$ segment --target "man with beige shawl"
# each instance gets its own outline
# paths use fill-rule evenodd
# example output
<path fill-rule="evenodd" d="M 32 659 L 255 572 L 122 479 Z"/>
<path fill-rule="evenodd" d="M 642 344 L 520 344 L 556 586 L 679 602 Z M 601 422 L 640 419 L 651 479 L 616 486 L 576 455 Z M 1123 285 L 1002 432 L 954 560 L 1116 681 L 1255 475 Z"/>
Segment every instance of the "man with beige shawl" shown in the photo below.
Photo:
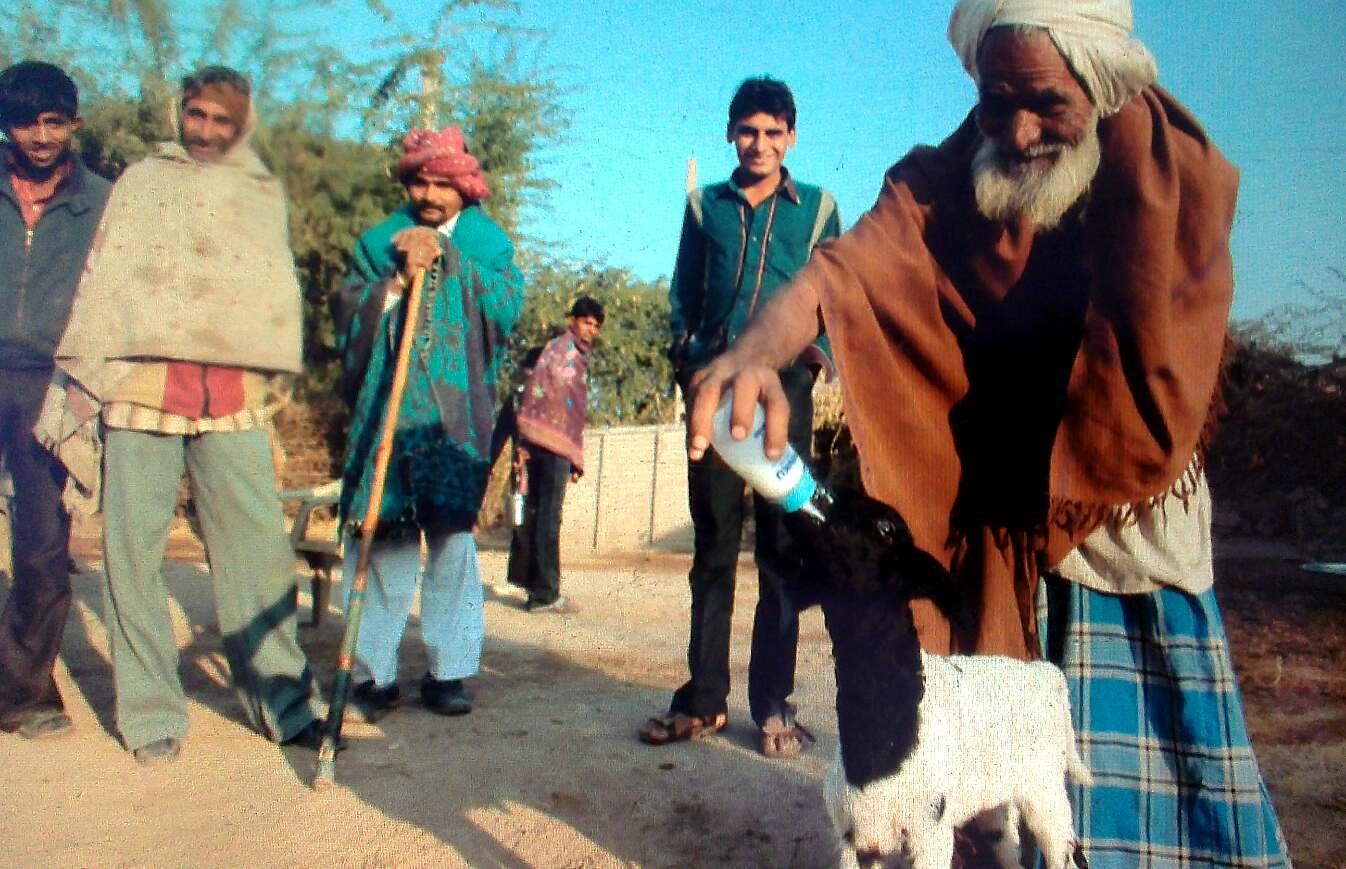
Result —
<path fill-rule="evenodd" d="M 1154 60 L 1133 34 L 1129 0 L 959 0 L 948 36 L 979 91 L 978 106 L 941 146 L 917 148 L 890 170 L 876 204 L 848 234 L 819 248 L 810 263 L 697 382 L 688 453 L 695 459 L 706 450 L 712 414 L 724 389 L 735 391 L 734 425 L 746 434 L 757 399 L 766 404 L 768 454 L 780 455 L 788 411 L 774 372 L 825 329 L 833 345 L 866 492 L 900 511 L 920 548 L 947 566 L 971 614 L 967 628 L 949 622 L 925 600 L 911 607 L 926 650 L 1049 658 L 1066 672 L 1082 756 L 1095 783 L 1073 789 L 1074 824 L 1093 869 L 1145 866 L 1287 866 L 1290 862 L 1248 736 L 1212 584 L 1209 495 L 1203 471 L 1233 284 L 1228 246 L 1238 177 L 1188 111 L 1157 84 Z M 856 852 L 872 856 L 880 843 L 855 841 Z"/>
<path fill-rule="evenodd" d="M 128 168 L 114 187 L 55 360 L 59 371 L 39 432 L 70 468 L 73 483 L 87 495 L 98 495 L 98 450 L 102 447 L 106 617 L 115 682 L 117 727 L 128 749 L 142 766 L 176 759 L 189 724 L 167 591 L 160 569 L 182 472 L 186 470 L 205 543 L 231 677 L 251 724 L 272 741 L 316 746 L 321 736 L 310 702 L 312 676 L 296 638 L 293 556 L 287 544 L 272 465 L 266 399 L 274 383 L 300 371 L 300 294 L 288 245 L 282 188 L 247 144 L 254 120 L 247 79 L 225 67 L 208 67 L 185 79 L 180 107 L 181 143 L 161 143 L 153 154 Z"/>

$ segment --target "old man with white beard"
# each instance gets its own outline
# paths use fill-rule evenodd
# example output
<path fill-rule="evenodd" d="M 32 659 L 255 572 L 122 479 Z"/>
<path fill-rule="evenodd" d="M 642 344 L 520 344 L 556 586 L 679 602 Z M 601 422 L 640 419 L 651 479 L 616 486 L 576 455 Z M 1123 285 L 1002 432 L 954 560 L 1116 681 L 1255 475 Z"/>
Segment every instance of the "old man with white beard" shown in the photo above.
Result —
<path fill-rule="evenodd" d="M 888 172 L 877 202 L 852 230 L 816 251 L 810 263 L 695 382 L 688 454 L 699 459 L 709 443 L 710 418 L 724 390 L 735 391 L 734 423 L 746 432 L 755 401 L 766 407 L 768 454 L 780 453 L 789 413 L 775 371 L 826 330 L 834 349 L 865 490 L 902 513 L 919 547 L 949 567 L 971 617 L 957 628 L 925 601 L 912 604 L 921 643 L 928 651 L 1047 657 L 1066 672 L 1082 755 L 1095 782 L 1072 793 L 1076 827 L 1092 866 L 1289 866 L 1282 835 L 1251 748 L 1213 587 L 1209 497 L 1203 467 L 1214 418 L 1233 282 L 1229 242 L 1238 177 L 1188 111 L 1159 85 L 1152 55 L 1134 38 L 1128 0 L 960 0 L 949 23 L 950 42 L 978 87 L 978 102 L 962 125 L 938 147 L 917 147 Z"/>

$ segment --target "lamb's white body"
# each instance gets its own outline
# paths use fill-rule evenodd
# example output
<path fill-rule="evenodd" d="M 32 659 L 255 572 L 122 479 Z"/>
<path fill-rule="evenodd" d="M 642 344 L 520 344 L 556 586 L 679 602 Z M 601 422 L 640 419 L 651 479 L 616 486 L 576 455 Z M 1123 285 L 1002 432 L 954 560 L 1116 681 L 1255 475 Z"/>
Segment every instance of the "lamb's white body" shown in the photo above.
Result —
<path fill-rule="evenodd" d="M 918 707 L 918 744 L 896 772 L 857 789 L 846 782 L 840 751 L 825 781 L 824 798 L 840 841 L 842 867 L 911 865 L 916 869 L 948 869 L 954 845 L 954 829 L 977 817 L 983 829 L 1001 829 L 997 859 L 1006 868 L 1019 866 L 1018 822 L 1020 814 L 1040 845 L 1049 869 L 1068 868 L 1077 844 L 1065 784 L 1066 775 L 1083 784 L 1091 779 L 1077 751 L 1065 680 L 1059 669 L 1047 662 L 1027 663 L 1008 658 L 984 656 L 946 657 L 921 654 L 926 688 Z"/>

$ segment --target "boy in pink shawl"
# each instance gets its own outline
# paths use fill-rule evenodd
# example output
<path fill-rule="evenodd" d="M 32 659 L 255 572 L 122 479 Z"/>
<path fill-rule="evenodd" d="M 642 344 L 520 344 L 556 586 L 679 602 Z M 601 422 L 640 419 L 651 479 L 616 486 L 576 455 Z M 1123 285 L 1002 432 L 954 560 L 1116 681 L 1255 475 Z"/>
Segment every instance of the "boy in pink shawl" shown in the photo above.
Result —
<path fill-rule="evenodd" d="M 528 592 L 526 609 L 531 612 L 570 612 L 574 607 L 560 593 L 559 556 L 559 529 L 567 479 L 575 483 L 583 473 L 583 431 L 586 420 L 588 380 L 587 371 L 592 344 L 605 321 L 602 304 L 585 295 L 574 302 L 567 318 L 567 329 L 548 343 L 525 382 L 516 418 L 518 438 L 515 456 L 515 469 L 527 483 L 524 522 L 514 530 L 507 579 Z"/>

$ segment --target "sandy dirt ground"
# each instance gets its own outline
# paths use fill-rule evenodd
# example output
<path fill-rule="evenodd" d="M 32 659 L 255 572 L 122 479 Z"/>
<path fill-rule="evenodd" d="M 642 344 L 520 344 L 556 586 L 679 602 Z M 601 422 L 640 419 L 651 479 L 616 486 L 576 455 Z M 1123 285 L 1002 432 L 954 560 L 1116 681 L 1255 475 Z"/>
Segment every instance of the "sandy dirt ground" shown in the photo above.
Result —
<path fill-rule="evenodd" d="M 56 676 L 77 729 L 71 736 L 37 744 L 0 734 L 0 825 L 6 845 L 0 864 L 19 866 L 176 866 L 775 867 L 824 867 L 835 859 L 820 793 L 820 781 L 837 747 L 829 643 L 816 610 L 803 616 L 796 699 L 819 743 L 798 758 L 777 762 L 758 756 L 744 692 L 755 581 L 749 559 L 742 560 L 735 622 L 730 728 L 711 740 L 654 749 L 633 736 L 642 719 L 665 708 L 669 692 L 685 675 L 686 555 L 566 560 L 564 590 L 582 609 L 570 616 L 528 614 L 511 598 L 488 590 L 504 579 L 504 552 L 483 550 L 488 636 L 473 714 L 455 720 L 434 716 L 418 705 L 414 684 L 426 666 L 414 614 L 402 652 L 403 707 L 376 725 L 349 725 L 350 748 L 339 757 L 337 790 L 310 791 L 313 753 L 271 746 L 249 731 L 227 682 L 208 580 L 193 540 L 177 534 L 166 570 L 181 652 L 180 672 L 190 698 L 191 732 L 179 762 L 151 770 L 139 769 L 115 738 L 96 537 L 77 540 L 76 598 Z M 1259 755 L 1299 867 L 1346 867 L 1346 580 L 1307 576 L 1276 554 L 1258 550 L 1221 559 L 1221 587 Z M 301 634 L 327 691 L 342 621 L 334 612 L 321 627 Z M 301 618 L 308 618 L 306 581 L 301 586 Z"/>

